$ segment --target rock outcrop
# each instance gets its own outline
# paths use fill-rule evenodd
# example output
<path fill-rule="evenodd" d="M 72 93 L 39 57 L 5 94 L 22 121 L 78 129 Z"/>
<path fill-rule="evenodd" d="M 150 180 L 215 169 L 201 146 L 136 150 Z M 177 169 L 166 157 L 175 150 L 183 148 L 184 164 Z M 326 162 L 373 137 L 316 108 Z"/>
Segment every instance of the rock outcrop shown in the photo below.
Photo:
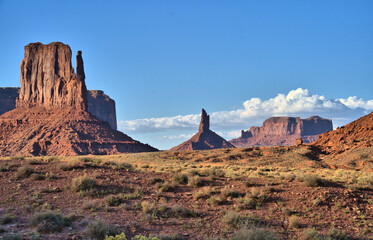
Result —
<path fill-rule="evenodd" d="M 71 50 L 69 46 L 59 42 L 55 42 L 47 45 L 40 43 L 34 43 L 28 44 L 25 48 L 24 58 L 21 63 L 21 87 L 19 97 L 16 103 L 16 107 L 30 107 L 34 106 L 47 108 L 72 106 L 78 109 L 87 110 L 87 99 L 83 61 L 82 62 L 81 51 L 79 51 L 76 57 L 77 69 L 77 74 L 75 74 L 71 62 Z"/>
<path fill-rule="evenodd" d="M 88 112 L 87 94 L 82 56 L 80 50 L 77 55 L 77 75 L 71 66 L 71 51 L 69 46 L 61 43 L 52 43 L 47 45 L 37 44 L 28 44 L 25 48 L 25 56 L 21 65 L 21 86 L 19 97 L 16 102 L 16 108 L 0 116 L 0 156 L 17 155 L 70 155 L 93 154 L 111 154 L 152 151 L 157 151 L 157 149 L 134 140 L 125 134 L 111 128 L 108 123 L 100 120 Z"/>
<path fill-rule="evenodd" d="M 117 129 L 116 110 L 115 101 L 112 99 L 101 90 L 88 90 L 87 94 L 88 98 L 88 112 L 96 116 L 100 120 L 108 122 L 113 129 Z M 14 87 L 9 87 L 5 88 L 0 88 L 0 115 L 8 111 L 13 110 L 16 106 L 16 100 L 18 97 L 20 88 Z"/>
<path fill-rule="evenodd" d="M 204 150 L 208 149 L 227 148 L 234 148 L 234 146 L 217 134 L 209 129 L 210 125 L 210 120 L 209 116 L 203 108 L 202 110 L 201 117 L 201 121 L 199 127 L 199 132 L 190 139 L 177 146 L 173 147 L 171 150 L 175 151 L 182 150 Z"/>
<path fill-rule="evenodd" d="M 259 127 L 252 127 L 247 131 L 241 130 L 241 137 L 232 140 L 229 142 L 238 147 L 261 146 L 282 146 L 293 145 L 296 139 L 302 138 L 304 143 L 309 143 L 317 140 L 319 134 L 333 130 L 332 121 L 328 119 L 325 119 L 317 116 L 313 116 L 306 119 L 302 119 L 298 117 L 273 117 L 264 121 L 263 126 Z"/>
<path fill-rule="evenodd" d="M 15 108 L 16 100 L 16 99 L 19 95 L 19 88 L 14 87 L 9 87 L 5 88 L 4 87 L 0 88 L 0 115 L 11 110 Z"/>
<path fill-rule="evenodd" d="M 316 146 L 321 149 L 324 153 L 329 154 L 339 154 L 361 148 L 373 147 L 373 112 L 356 120 L 344 126 L 336 128 L 336 130 L 327 132 L 320 135 L 319 136 L 318 140 L 312 143 L 313 146 Z M 353 159 L 358 160 L 360 158 L 364 160 L 364 152 L 360 152 Z"/>
<path fill-rule="evenodd" d="M 117 129 L 116 108 L 115 101 L 112 99 L 102 91 L 100 90 L 88 90 L 88 112 L 89 112 L 94 115 L 101 120 L 104 121 L 108 122 L 112 129 Z"/>

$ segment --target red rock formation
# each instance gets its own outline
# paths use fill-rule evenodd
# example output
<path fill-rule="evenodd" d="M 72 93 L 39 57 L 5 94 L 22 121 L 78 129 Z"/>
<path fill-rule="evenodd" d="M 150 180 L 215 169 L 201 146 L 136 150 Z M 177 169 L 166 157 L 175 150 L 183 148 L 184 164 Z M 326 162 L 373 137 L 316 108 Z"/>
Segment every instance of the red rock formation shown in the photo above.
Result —
<path fill-rule="evenodd" d="M 202 110 L 201 117 L 201 121 L 199 127 L 199 132 L 190 139 L 177 146 L 173 147 L 171 150 L 177 151 L 180 150 L 204 150 L 208 149 L 227 148 L 234 148 L 234 146 L 217 134 L 209 129 L 210 124 L 209 120 L 209 116 L 203 108 Z"/>
<path fill-rule="evenodd" d="M 115 101 L 112 99 L 101 90 L 88 90 L 87 94 L 88 98 L 88 111 L 94 115 L 100 120 L 108 122 L 112 129 L 117 129 L 116 110 Z M 18 97 L 20 88 L 12 87 L 6 88 L 0 88 L 0 115 L 15 108 L 16 106 L 16 100 Z"/>
<path fill-rule="evenodd" d="M 350 151 L 359 148 L 365 148 L 373 146 L 373 113 L 371 113 L 350 123 L 344 126 L 337 128 L 336 130 L 327 132 L 319 135 L 319 139 L 311 144 L 318 147 L 328 154 L 339 154 L 346 151 Z"/>
<path fill-rule="evenodd" d="M 74 70 L 71 66 L 71 51 L 69 47 L 61 43 L 54 43 L 47 45 L 36 43 L 25 46 L 25 56 L 21 65 L 21 88 L 16 108 L 0 116 L 0 156 L 13 155 L 69 155 L 92 154 L 113 154 L 134 152 L 155 151 L 158 150 L 146 144 L 141 143 L 118 131 L 112 129 L 107 122 L 101 121 L 87 111 L 87 97 L 83 64 L 80 51 L 77 56 L 77 75 L 74 74 Z"/>
<path fill-rule="evenodd" d="M 15 105 L 16 99 L 19 95 L 19 88 L 0 88 L 0 115 L 15 108 Z"/>
<path fill-rule="evenodd" d="M 74 74 L 74 70 L 71 64 L 71 50 L 69 46 L 59 42 L 55 42 L 47 45 L 39 43 L 34 43 L 28 44 L 25 48 L 24 58 L 21 63 L 21 88 L 19 98 L 16 103 L 16 107 L 30 107 L 34 106 L 47 108 L 72 106 L 78 109 L 87 110 L 87 98 L 83 62 L 81 56 L 81 52 L 78 52 L 77 59 L 77 75 Z"/>
<path fill-rule="evenodd" d="M 116 108 L 115 103 L 116 102 L 112 99 L 102 91 L 100 90 L 88 90 L 88 112 L 92 113 L 94 115 L 101 120 L 108 122 L 112 129 L 117 129 Z"/>
<path fill-rule="evenodd" d="M 296 139 L 301 138 L 306 144 L 317 140 L 319 134 L 333 130 L 332 121 L 328 119 L 324 119 L 317 116 L 313 116 L 306 119 L 302 119 L 298 117 L 273 117 L 265 120 L 262 127 L 251 127 L 249 131 L 241 131 L 241 137 L 232 140 L 229 142 L 238 147 L 261 146 L 280 146 L 293 145 Z"/>

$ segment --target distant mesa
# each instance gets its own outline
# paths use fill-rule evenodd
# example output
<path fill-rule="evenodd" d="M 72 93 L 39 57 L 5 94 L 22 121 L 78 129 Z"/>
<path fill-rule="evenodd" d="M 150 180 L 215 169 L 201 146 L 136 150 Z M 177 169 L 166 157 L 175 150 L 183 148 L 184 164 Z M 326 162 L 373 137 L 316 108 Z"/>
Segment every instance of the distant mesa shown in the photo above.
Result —
<path fill-rule="evenodd" d="M 17 155 L 63 155 L 112 154 L 157 151 L 157 149 L 134 140 L 123 133 L 115 130 L 109 126 L 108 122 L 101 121 L 88 111 L 89 105 L 82 55 L 80 50 L 76 57 L 76 75 L 71 64 L 71 50 L 69 46 L 59 42 L 55 42 L 47 45 L 39 43 L 31 43 L 25 47 L 25 53 L 21 65 L 21 86 L 16 103 L 16 108 L 0 116 L 0 156 Z M 92 91 L 90 96 L 96 101 L 101 93 Z M 13 96 L 15 89 L 9 90 L 8 94 Z M 9 93 L 13 91 L 13 95 Z"/>
<path fill-rule="evenodd" d="M 112 99 L 101 90 L 87 90 L 88 98 L 88 112 L 96 116 L 100 120 L 108 122 L 111 128 L 117 129 L 116 108 L 114 99 Z M 19 95 L 20 88 L 16 87 L 2 87 L 0 90 L 0 115 L 4 113 L 14 109 L 16 106 L 16 100 Z"/>
<path fill-rule="evenodd" d="M 181 150 L 185 151 L 186 150 L 205 150 L 209 149 L 228 148 L 234 148 L 234 146 L 223 138 L 214 132 L 210 130 L 210 117 L 203 108 L 202 110 L 201 117 L 201 121 L 199 127 L 199 132 L 190 139 L 177 146 L 174 147 L 170 150 L 176 151 Z"/>
<path fill-rule="evenodd" d="M 263 126 L 259 127 L 251 127 L 249 131 L 241 130 L 241 137 L 232 140 L 229 142 L 237 147 L 266 146 L 281 146 L 300 145 L 300 141 L 295 140 L 302 138 L 302 143 L 309 143 L 318 140 L 318 135 L 333 130 L 332 120 L 322 118 L 318 116 L 312 116 L 306 119 L 302 119 L 298 117 L 273 117 L 264 121 Z"/>

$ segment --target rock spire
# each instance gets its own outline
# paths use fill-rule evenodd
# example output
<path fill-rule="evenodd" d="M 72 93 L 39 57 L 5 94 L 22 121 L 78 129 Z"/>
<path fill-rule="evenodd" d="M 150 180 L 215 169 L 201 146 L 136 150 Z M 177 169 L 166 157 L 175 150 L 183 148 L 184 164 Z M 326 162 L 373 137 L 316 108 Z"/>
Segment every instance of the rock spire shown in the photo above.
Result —
<path fill-rule="evenodd" d="M 202 108 L 201 119 L 199 127 L 199 132 L 204 132 L 209 130 L 210 126 L 210 116 L 206 113 L 205 109 Z"/>

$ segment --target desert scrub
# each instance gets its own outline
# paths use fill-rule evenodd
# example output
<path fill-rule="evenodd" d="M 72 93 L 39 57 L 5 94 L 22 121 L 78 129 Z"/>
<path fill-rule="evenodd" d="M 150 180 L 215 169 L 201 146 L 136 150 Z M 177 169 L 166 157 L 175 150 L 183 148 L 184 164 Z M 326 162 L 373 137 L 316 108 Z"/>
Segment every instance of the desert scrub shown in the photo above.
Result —
<path fill-rule="evenodd" d="M 100 202 L 95 200 L 91 200 L 91 201 L 84 202 L 83 207 L 83 209 L 88 210 L 92 212 L 93 212 L 97 211 L 100 207 L 101 206 Z"/>
<path fill-rule="evenodd" d="M 188 181 L 189 182 L 188 185 L 192 187 L 199 187 L 203 185 L 203 180 L 197 175 L 193 175 L 195 176 L 189 176 Z"/>
<path fill-rule="evenodd" d="M 211 205 L 215 206 L 223 204 L 225 200 L 220 196 L 216 196 L 215 195 L 211 196 L 208 200 L 208 203 Z"/>
<path fill-rule="evenodd" d="M 170 208 L 171 217 L 172 216 L 176 218 L 182 218 L 193 217 L 197 216 L 197 213 L 192 210 L 186 208 L 182 206 L 176 205 Z"/>
<path fill-rule="evenodd" d="M 211 192 L 210 188 L 206 187 L 207 188 L 204 188 L 196 192 L 194 192 L 193 196 L 195 200 L 208 198 L 210 196 Z"/>
<path fill-rule="evenodd" d="M 124 233 L 121 233 L 121 234 L 113 236 L 106 236 L 104 240 L 127 240 L 127 239 Z"/>
<path fill-rule="evenodd" d="M 173 180 L 177 183 L 183 185 L 189 184 L 188 183 L 188 177 L 187 175 L 182 173 L 177 173 L 179 174 L 174 175 Z"/>
<path fill-rule="evenodd" d="M 243 196 L 244 194 L 234 189 L 228 188 L 230 187 L 225 187 L 221 192 L 222 195 L 227 198 L 228 197 L 237 198 Z"/>
<path fill-rule="evenodd" d="M 85 232 L 85 236 L 89 239 L 96 240 L 103 240 L 107 237 L 119 235 L 120 231 L 115 227 L 106 223 L 106 222 L 101 219 L 97 219 L 92 222 L 89 223 Z"/>
<path fill-rule="evenodd" d="M 136 235 L 136 236 L 131 239 L 134 240 L 161 240 L 157 237 L 155 237 L 151 236 L 147 237 L 143 235 Z"/>
<path fill-rule="evenodd" d="M 59 166 L 60 169 L 64 171 L 69 171 L 74 170 L 80 168 L 82 168 L 82 164 L 80 160 L 76 159 L 72 160 L 71 160 L 67 162 L 61 163 Z"/>
<path fill-rule="evenodd" d="M 32 174 L 31 174 L 30 178 L 33 180 L 45 180 L 45 178 L 46 178 L 44 174 L 40 174 L 34 173 Z"/>
<path fill-rule="evenodd" d="M 299 218 L 300 217 L 298 217 L 294 215 L 292 216 L 290 216 L 289 221 L 289 227 L 290 227 L 298 229 L 302 227 L 302 224 Z"/>
<path fill-rule="evenodd" d="M 23 167 L 18 168 L 16 175 L 17 180 L 18 179 L 31 177 L 30 176 L 34 173 L 34 169 L 27 166 L 23 166 Z"/>
<path fill-rule="evenodd" d="M 153 213 L 155 210 L 155 204 L 153 203 L 151 203 L 147 201 L 142 201 L 141 204 L 142 209 L 143 213 L 148 214 Z"/>
<path fill-rule="evenodd" d="M 225 175 L 224 169 L 223 171 L 221 168 L 216 167 L 212 167 L 206 171 L 206 174 L 211 177 L 224 177 Z"/>
<path fill-rule="evenodd" d="M 303 182 L 306 186 L 311 187 L 319 187 L 324 186 L 325 182 L 325 180 L 319 176 L 318 175 L 306 174 L 307 175 L 299 176 L 296 178 L 301 182 Z"/>
<path fill-rule="evenodd" d="M 243 225 L 245 218 L 239 214 L 235 212 L 231 211 L 229 211 L 223 216 L 222 221 L 224 223 L 231 227 L 239 227 L 239 226 Z"/>
<path fill-rule="evenodd" d="M 5 215 L 4 216 L 0 221 L 0 225 L 1 223 L 2 225 L 12 223 L 15 219 L 16 221 L 17 217 L 10 214 L 7 214 Z"/>
<path fill-rule="evenodd" d="M 110 195 L 110 197 L 109 195 L 106 199 L 106 203 L 109 205 L 107 206 L 119 206 L 122 202 L 123 204 L 123 199 L 119 196 Z"/>
<path fill-rule="evenodd" d="M 272 232 L 268 230 L 263 228 L 251 227 L 245 227 L 235 232 L 234 233 L 232 239 L 233 240 L 278 240 L 281 238 L 279 238 Z"/>
<path fill-rule="evenodd" d="M 4 240 L 21 240 L 22 238 L 20 235 L 11 233 L 6 233 L 8 234 L 4 234 L 1 239 Z"/>
<path fill-rule="evenodd" d="M 72 179 L 72 190 L 77 192 L 82 191 L 89 191 L 96 187 L 97 185 L 97 181 L 92 178 L 85 175 L 84 176 L 80 176 Z"/>
<path fill-rule="evenodd" d="M 64 226 L 68 226 L 70 223 L 69 219 L 65 218 L 61 215 L 53 212 L 52 211 L 49 211 L 45 212 L 36 213 L 29 219 L 29 225 L 32 227 L 36 227 L 37 232 L 42 233 L 51 233 L 60 232 L 63 228 Z"/>
<path fill-rule="evenodd" d="M 177 186 L 177 184 L 173 182 L 172 183 L 168 182 L 164 182 L 164 183 L 159 185 L 158 190 L 160 192 L 170 192 L 174 191 Z"/>
<path fill-rule="evenodd" d="M 326 238 L 318 233 L 315 229 L 308 229 L 306 230 L 305 230 L 302 234 L 299 239 L 302 240 L 326 240 Z"/>

